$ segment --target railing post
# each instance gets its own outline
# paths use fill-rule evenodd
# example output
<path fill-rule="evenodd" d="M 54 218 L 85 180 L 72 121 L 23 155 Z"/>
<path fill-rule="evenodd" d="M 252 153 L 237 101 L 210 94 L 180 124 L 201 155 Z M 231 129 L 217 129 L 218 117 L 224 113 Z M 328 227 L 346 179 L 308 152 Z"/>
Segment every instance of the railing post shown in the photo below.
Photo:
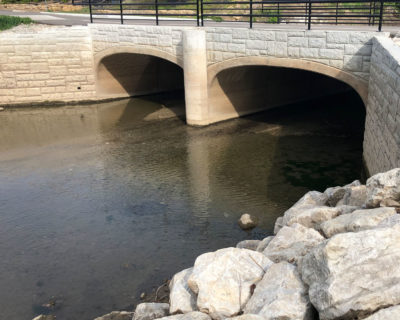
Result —
<path fill-rule="evenodd" d="M 204 26 L 204 22 L 203 13 L 204 10 L 203 5 L 203 0 L 199 0 L 202 2 L 200 2 L 201 16 L 201 26 Z"/>
<path fill-rule="evenodd" d="M 250 0 L 250 28 L 252 28 L 253 22 L 253 2 L 254 1 Z"/>
<path fill-rule="evenodd" d="M 92 4 L 91 0 L 89 0 L 89 5 L 90 19 L 90 23 L 93 23 L 92 8 Z"/>
<path fill-rule="evenodd" d="M 339 1 L 337 1 L 336 4 L 336 18 L 335 16 L 336 22 L 336 26 L 338 23 L 338 11 Z"/>
<path fill-rule="evenodd" d="M 200 19 L 199 4 L 199 0 L 196 0 L 196 12 L 197 26 L 201 25 L 200 24 Z"/>
<path fill-rule="evenodd" d="M 280 5 L 278 1 L 277 8 L 277 15 L 278 15 L 277 19 L 277 23 L 280 24 Z"/>
<path fill-rule="evenodd" d="M 120 14 L 121 24 L 124 24 L 123 13 L 123 6 L 122 2 L 123 0 L 118 1 L 120 2 Z"/>
<path fill-rule="evenodd" d="M 156 18 L 156 24 L 158 27 L 159 23 L 158 10 L 158 0 L 155 0 L 155 4 Z"/>
<path fill-rule="evenodd" d="M 380 0 L 380 11 L 379 22 L 378 31 L 380 32 L 382 28 L 383 18 L 384 1 L 382 0 Z"/>
<path fill-rule="evenodd" d="M 308 30 L 312 29 L 311 28 L 311 15 L 312 11 L 311 6 L 312 0 L 309 0 L 308 6 L 309 4 L 308 11 Z"/>

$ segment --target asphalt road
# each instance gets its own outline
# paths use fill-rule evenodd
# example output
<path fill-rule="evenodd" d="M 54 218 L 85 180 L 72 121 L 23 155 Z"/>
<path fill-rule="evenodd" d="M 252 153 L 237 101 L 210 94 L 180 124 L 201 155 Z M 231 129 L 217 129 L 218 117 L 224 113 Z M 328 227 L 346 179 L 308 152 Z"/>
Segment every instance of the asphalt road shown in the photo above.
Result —
<path fill-rule="evenodd" d="M 26 17 L 30 18 L 38 23 L 53 25 L 64 25 L 68 26 L 77 25 L 86 25 L 91 22 L 88 14 L 78 14 L 62 13 L 42 12 L 12 11 L 0 10 L 0 15 L 6 15 Z M 361 26 L 311 25 L 312 30 L 349 30 L 372 31 L 377 31 L 377 26 Z M 253 28 L 266 29 L 272 29 L 276 30 L 283 29 L 290 29 L 305 30 L 307 26 L 304 24 L 275 24 L 253 23 Z M 189 26 L 196 26 L 196 20 L 184 19 L 179 19 L 173 20 L 169 18 L 160 18 L 160 25 Z M 155 25 L 155 18 L 149 17 L 138 17 L 132 16 L 130 17 L 124 17 L 124 24 Z M 215 26 L 232 28 L 237 27 L 249 27 L 249 23 L 243 22 L 217 22 L 210 20 L 206 20 L 204 24 L 207 26 Z M 119 16 L 94 16 L 94 23 L 110 23 L 119 24 L 120 20 Z M 396 32 L 400 32 L 400 26 L 395 27 L 391 26 L 384 26 L 382 31 Z"/>

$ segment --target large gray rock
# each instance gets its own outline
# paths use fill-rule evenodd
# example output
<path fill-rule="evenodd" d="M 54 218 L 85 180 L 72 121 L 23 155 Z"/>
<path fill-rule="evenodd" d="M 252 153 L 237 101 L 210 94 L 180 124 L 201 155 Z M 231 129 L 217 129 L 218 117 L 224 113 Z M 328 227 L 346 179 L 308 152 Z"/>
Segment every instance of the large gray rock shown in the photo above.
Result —
<path fill-rule="evenodd" d="M 264 318 L 258 315 L 252 314 L 244 314 L 239 316 L 238 316 L 230 318 L 230 319 L 235 320 L 264 320 Z"/>
<path fill-rule="evenodd" d="M 114 311 L 110 313 L 97 318 L 94 320 L 131 320 L 134 313 L 133 312 L 121 311 Z M 44 318 L 43 320 L 45 320 Z"/>
<path fill-rule="evenodd" d="M 194 312 L 190 312 L 185 314 L 180 314 L 164 317 L 163 317 L 158 320 L 211 320 L 211 318 L 206 314 L 201 312 L 195 311 Z"/>
<path fill-rule="evenodd" d="M 400 169 L 396 168 L 387 172 L 377 174 L 373 176 L 368 179 L 366 184 L 367 190 L 367 198 L 366 203 L 367 207 L 379 207 L 382 201 L 386 201 L 391 200 L 399 202 L 400 198 Z"/>
<path fill-rule="evenodd" d="M 283 216 L 279 217 L 278 217 L 275 222 L 274 229 L 274 235 L 276 235 L 284 225 L 283 222 Z"/>
<path fill-rule="evenodd" d="M 272 240 L 274 237 L 275 236 L 271 236 L 267 237 L 260 241 L 256 249 L 257 252 L 263 252 L 268 245 Z"/>
<path fill-rule="evenodd" d="M 343 197 L 337 204 L 337 206 L 341 206 L 344 205 L 362 207 L 364 206 L 367 198 L 367 189 L 365 185 L 362 185 L 358 186 L 354 186 L 347 188 L 346 192 Z"/>
<path fill-rule="evenodd" d="M 258 246 L 261 241 L 259 240 L 244 240 L 238 243 L 237 242 L 236 248 L 239 248 L 252 250 L 256 250 Z"/>
<path fill-rule="evenodd" d="M 40 315 L 36 317 L 32 320 L 55 320 L 56 318 L 55 316 L 51 315 Z"/>
<path fill-rule="evenodd" d="M 282 224 L 284 226 L 289 224 L 287 223 L 305 209 L 309 209 L 313 207 L 320 206 L 324 206 L 328 198 L 325 194 L 315 191 L 312 191 L 308 192 L 290 208 L 283 214 Z"/>
<path fill-rule="evenodd" d="M 165 303 L 142 303 L 138 305 L 137 304 L 134 315 L 133 320 L 151 320 L 167 316 L 169 313 L 169 304 Z"/>
<path fill-rule="evenodd" d="M 308 207 L 303 207 L 296 210 L 291 210 L 286 212 L 284 216 L 284 221 L 285 225 L 290 226 L 296 223 L 298 223 L 308 228 L 313 228 L 319 230 L 321 223 L 328 220 L 332 219 L 336 217 L 342 213 L 341 207 L 315 206 L 306 206 Z"/>
<path fill-rule="evenodd" d="M 299 224 L 294 224 L 288 228 L 287 226 L 283 227 L 269 244 L 262 253 L 274 262 L 286 261 L 292 263 L 296 263 L 298 259 L 306 254 L 309 250 L 323 241 L 325 239 L 318 232 L 313 229 L 307 228 Z"/>
<path fill-rule="evenodd" d="M 281 262 L 270 267 L 266 272 L 262 280 L 258 283 L 253 295 L 248 302 L 244 310 L 244 314 L 257 314 L 263 317 L 264 320 L 289 319 L 312 320 L 313 314 L 311 304 L 309 300 L 306 286 L 303 283 L 296 269 L 296 267 L 286 262 Z"/>
<path fill-rule="evenodd" d="M 171 281 L 169 286 L 170 290 L 170 314 L 179 313 L 186 313 L 198 310 L 197 309 L 196 300 L 196 296 L 191 290 L 188 285 L 188 280 L 191 274 L 192 274 L 193 268 L 188 268 L 174 275 Z"/>
<path fill-rule="evenodd" d="M 396 320 L 400 319 L 400 306 L 399 305 L 392 307 L 384 309 L 383 309 L 364 319 L 365 320 Z"/>
<path fill-rule="evenodd" d="M 341 320 L 361 318 L 382 308 L 400 303 L 400 283 L 398 279 L 400 272 L 400 225 L 392 228 L 378 228 L 364 231 L 339 234 L 325 241 L 316 247 L 300 261 L 299 265 L 303 281 L 309 285 L 309 295 L 312 303 L 318 311 L 321 320 L 341 319 Z"/>
<path fill-rule="evenodd" d="M 379 223 L 378 227 L 392 227 L 399 224 L 400 226 L 400 214 L 395 214 L 397 215 L 393 215 L 387 218 L 380 223 Z"/>
<path fill-rule="evenodd" d="M 327 188 L 324 192 L 324 193 L 327 197 L 326 205 L 333 207 L 336 206 L 339 201 L 342 200 L 345 195 L 347 190 L 352 187 L 361 185 L 360 181 L 356 180 L 351 183 L 342 187 L 339 186 L 335 187 Z"/>
<path fill-rule="evenodd" d="M 369 229 L 373 228 L 377 226 L 386 219 L 391 216 L 396 215 L 396 211 L 394 208 L 384 207 L 380 208 L 359 210 L 357 210 L 348 214 L 340 216 L 334 219 L 325 222 L 321 224 L 321 229 L 325 236 L 329 238 L 336 234 L 340 233 L 349 232 L 355 232 Z"/>
<path fill-rule="evenodd" d="M 207 313 L 214 319 L 222 319 L 236 315 L 241 311 L 251 295 L 251 287 L 262 279 L 265 272 L 273 263 L 261 253 L 245 249 L 231 248 L 226 248 L 217 251 L 203 254 L 196 259 L 192 275 L 189 277 L 188 284 L 192 291 L 198 294 L 197 305 L 200 311 Z"/>

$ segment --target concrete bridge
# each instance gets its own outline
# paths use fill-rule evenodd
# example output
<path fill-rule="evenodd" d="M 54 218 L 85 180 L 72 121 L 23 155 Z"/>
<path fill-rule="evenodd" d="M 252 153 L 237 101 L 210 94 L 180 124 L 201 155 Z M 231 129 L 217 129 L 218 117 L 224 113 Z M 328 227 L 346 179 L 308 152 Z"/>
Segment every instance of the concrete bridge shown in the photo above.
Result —
<path fill-rule="evenodd" d="M 186 121 L 192 125 L 205 125 L 294 102 L 313 98 L 345 90 L 356 90 L 366 107 L 367 115 L 364 148 L 364 155 L 367 166 L 371 173 L 388 169 L 400 165 L 400 115 L 398 103 L 400 88 L 400 50 L 389 37 L 389 33 L 376 32 L 320 30 L 313 31 L 207 27 L 203 28 L 183 27 L 119 25 L 94 24 L 87 27 L 53 27 L 31 34 L 9 32 L 0 34 L 0 104 L 9 105 L 50 101 L 74 101 L 111 99 L 181 89 L 185 89 Z"/>

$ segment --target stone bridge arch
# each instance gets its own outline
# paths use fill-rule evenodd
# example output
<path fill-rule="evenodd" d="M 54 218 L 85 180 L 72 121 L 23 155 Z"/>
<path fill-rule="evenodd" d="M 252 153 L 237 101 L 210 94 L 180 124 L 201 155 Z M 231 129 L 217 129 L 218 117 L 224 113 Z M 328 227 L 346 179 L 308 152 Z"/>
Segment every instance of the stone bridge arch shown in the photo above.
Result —
<path fill-rule="evenodd" d="M 96 91 L 98 98 L 102 99 L 126 97 L 177 90 L 183 89 L 183 63 L 182 58 L 164 51 L 155 48 L 142 46 L 118 46 L 108 48 L 94 54 L 94 63 L 96 79 Z"/>
<path fill-rule="evenodd" d="M 208 84 L 208 106 L 210 123 L 224 120 L 282 105 L 308 99 L 319 95 L 330 94 L 351 89 L 355 90 L 366 106 L 368 91 L 368 82 L 346 71 L 313 61 L 300 59 L 252 56 L 247 56 L 227 60 L 210 65 L 207 70 Z"/>

